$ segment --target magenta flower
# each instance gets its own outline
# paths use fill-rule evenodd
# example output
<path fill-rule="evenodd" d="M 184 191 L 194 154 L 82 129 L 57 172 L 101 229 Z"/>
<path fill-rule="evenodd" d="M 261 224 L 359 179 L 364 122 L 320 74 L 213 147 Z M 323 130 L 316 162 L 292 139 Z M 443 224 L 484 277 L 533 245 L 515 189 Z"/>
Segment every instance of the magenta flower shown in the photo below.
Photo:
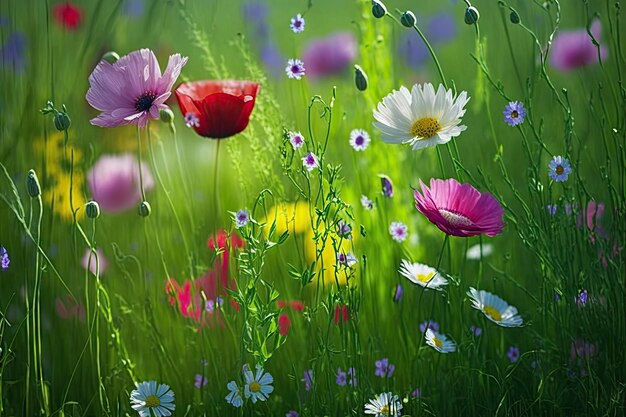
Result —
<path fill-rule="evenodd" d="M 81 260 L 81 265 L 83 269 L 88 270 L 94 275 L 96 275 L 96 255 L 92 253 L 90 249 L 87 248 Z M 109 264 L 108 260 L 105 256 L 103 251 L 99 248 L 96 249 L 98 270 L 100 277 L 104 274 L 108 268 Z"/>
<path fill-rule="evenodd" d="M 85 97 L 90 105 L 103 113 L 91 120 L 91 124 L 102 127 L 114 127 L 131 124 L 145 127 L 150 119 L 158 119 L 162 109 L 169 109 L 165 102 L 171 95 L 171 90 L 183 67 L 187 62 L 187 58 L 177 54 L 170 56 L 166 70 L 162 75 L 156 56 L 150 49 L 142 49 L 130 53 L 112 64 L 104 60 L 100 61 L 89 77 L 90 87 Z"/>
<path fill-rule="evenodd" d="M 504 225 L 503 217 L 504 210 L 498 201 L 490 193 L 481 193 L 469 184 L 461 184 L 454 179 L 443 180 L 439 179 L 431 179 L 429 188 L 420 180 L 421 189 L 423 194 L 416 190 L 414 194 L 417 209 L 442 231 L 449 235 L 464 237 L 482 234 L 492 237 L 502 233 Z"/>
<path fill-rule="evenodd" d="M 358 46 L 355 37 L 350 33 L 336 33 L 327 37 L 314 40 L 308 44 L 303 56 L 303 60 L 307 70 L 307 75 L 313 78 L 321 78 L 339 74 L 346 70 L 357 57 Z"/>
<path fill-rule="evenodd" d="M 87 176 L 93 200 L 97 201 L 103 211 L 120 212 L 133 208 L 142 200 L 140 185 L 139 169 L 136 158 L 131 153 L 120 155 L 102 155 L 89 172 Z M 149 192 L 154 186 L 154 181 L 149 167 L 142 161 L 141 166 L 144 190 Z"/>
<path fill-rule="evenodd" d="M 594 64 L 598 62 L 598 49 L 594 44 L 586 28 L 581 30 L 563 31 L 557 34 L 553 40 L 550 58 L 550 65 L 557 70 L 565 72 Z M 598 20 L 594 20 L 590 28 L 590 32 L 598 43 L 600 42 L 601 30 L 601 22 Z M 607 49 L 604 45 L 600 45 L 600 56 L 602 60 L 606 59 L 608 53 Z"/>

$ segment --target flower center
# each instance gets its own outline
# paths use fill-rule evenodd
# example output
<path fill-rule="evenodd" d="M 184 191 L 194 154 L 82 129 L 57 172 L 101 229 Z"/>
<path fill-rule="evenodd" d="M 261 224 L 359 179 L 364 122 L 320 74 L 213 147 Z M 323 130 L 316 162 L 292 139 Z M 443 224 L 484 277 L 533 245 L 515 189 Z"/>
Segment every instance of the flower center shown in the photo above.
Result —
<path fill-rule="evenodd" d="M 136 99 L 135 103 L 135 107 L 137 111 L 141 111 L 141 112 L 149 110 L 153 103 L 156 98 L 156 94 L 150 91 L 148 91 Z"/>
<path fill-rule="evenodd" d="M 423 283 L 428 283 L 433 278 L 434 274 L 434 272 L 431 272 L 427 274 L 417 274 L 417 280 Z"/>
<path fill-rule="evenodd" d="M 362 145 L 364 142 L 364 140 L 362 136 L 357 136 L 355 140 L 355 143 L 358 145 Z"/>
<path fill-rule="evenodd" d="M 381 407 L 378 414 L 389 415 L 389 405 L 385 405 Z"/>
<path fill-rule="evenodd" d="M 298 74 L 300 71 L 300 69 L 298 65 L 293 65 L 291 68 L 291 72 L 295 74 Z"/>
<path fill-rule="evenodd" d="M 511 118 L 515 119 L 515 117 L 516 119 L 519 115 L 518 111 L 514 110 L 511 113 Z"/>
<path fill-rule="evenodd" d="M 429 117 L 424 117 L 414 122 L 411 129 L 411 133 L 414 137 L 423 138 L 429 138 L 433 136 L 439 132 L 442 127 L 437 119 Z"/>
<path fill-rule="evenodd" d="M 441 340 L 435 337 L 434 339 L 433 337 L 433 341 L 436 346 L 440 349 L 442 348 L 443 344 Z"/>
<path fill-rule="evenodd" d="M 160 400 L 157 396 L 153 395 L 151 395 L 147 397 L 145 401 L 145 406 L 149 408 L 155 408 L 159 406 L 160 404 Z"/>
<path fill-rule="evenodd" d="M 465 216 L 455 212 L 443 209 L 439 209 L 439 213 L 444 217 L 444 219 L 454 226 L 473 226 L 474 224 L 470 219 Z"/>
<path fill-rule="evenodd" d="M 496 321 L 501 321 L 502 317 L 499 311 L 493 307 L 491 306 L 484 306 L 483 309 L 484 313 L 486 314 Z"/>
<path fill-rule="evenodd" d="M 555 169 L 556 174 L 560 175 L 563 174 L 564 170 L 564 167 L 562 165 L 558 165 Z"/>
<path fill-rule="evenodd" d="M 250 384 L 249 388 L 251 392 L 255 393 L 259 392 L 261 387 L 259 383 L 255 381 Z"/>

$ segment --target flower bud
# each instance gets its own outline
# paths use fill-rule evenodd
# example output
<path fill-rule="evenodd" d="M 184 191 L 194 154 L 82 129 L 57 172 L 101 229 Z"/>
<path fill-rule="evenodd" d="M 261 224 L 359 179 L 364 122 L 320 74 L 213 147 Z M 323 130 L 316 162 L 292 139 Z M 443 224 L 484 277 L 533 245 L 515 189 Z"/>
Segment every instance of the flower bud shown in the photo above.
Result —
<path fill-rule="evenodd" d="M 92 200 L 93 201 L 89 201 L 86 205 L 86 211 L 87 217 L 94 219 L 97 219 L 100 215 L 100 210 L 99 205 L 96 201 Z"/>
<path fill-rule="evenodd" d="M 138 212 L 141 217 L 145 217 L 144 218 L 149 216 L 151 212 L 151 208 L 150 204 L 146 201 L 142 201 L 138 208 Z"/>
<path fill-rule="evenodd" d="M 377 0 L 372 0 L 372 13 L 375 18 L 380 18 L 384 17 L 387 13 L 387 10 L 385 6 L 381 1 Z"/>
<path fill-rule="evenodd" d="M 368 84 L 368 79 L 367 75 L 362 68 L 358 65 L 354 65 L 355 73 L 355 84 L 358 90 L 363 91 L 367 90 Z"/>
<path fill-rule="evenodd" d="M 165 123 L 170 124 L 173 122 L 174 118 L 174 114 L 172 110 L 168 108 L 164 109 L 160 109 L 160 120 Z"/>
<path fill-rule="evenodd" d="M 60 111 L 62 112 L 57 112 L 54 117 L 54 124 L 57 130 L 60 131 L 65 131 L 69 128 L 71 124 L 71 120 L 69 116 L 65 111 Z"/>
<path fill-rule="evenodd" d="M 401 15 L 400 20 L 401 24 L 406 27 L 409 28 L 413 27 L 416 23 L 417 20 L 415 14 L 411 11 L 406 11 Z"/>
<path fill-rule="evenodd" d="M 478 22 L 480 16 L 478 11 L 475 7 L 471 6 L 465 10 L 465 15 L 464 20 L 466 24 L 470 25 L 474 24 Z"/>
<path fill-rule="evenodd" d="M 33 198 L 40 196 L 41 192 L 41 188 L 35 171 L 32 169 L 28 171 L 27 180 L 27 191 L 29 195 Z"/>
<path fill-rule="evenodd" d="M 116 62 L 120 59 L 120 57 L 117 53 L 113 51 L 108 51 L 110 52 L 106 52 L 102 57 L 101 60 L 104 60 L 110 63 L 110 64 L 114 64 Z"/>
<path fill-rule="evenodd" d="M 519 24 L 521 20 L 519 15 L 514 9 L 510 14 L 510 21 L 514 24 Z"/>

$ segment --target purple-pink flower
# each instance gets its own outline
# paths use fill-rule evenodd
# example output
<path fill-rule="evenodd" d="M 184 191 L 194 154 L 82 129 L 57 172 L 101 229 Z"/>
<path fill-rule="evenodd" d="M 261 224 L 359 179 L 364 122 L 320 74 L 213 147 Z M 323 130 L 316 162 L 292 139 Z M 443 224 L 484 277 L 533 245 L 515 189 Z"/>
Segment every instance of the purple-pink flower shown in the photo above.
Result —
<path fill-rule="evenodd" d="M 102 113 L 91 120 L 91 124 L 102 127 L 114 127 L 131 124 L 145 127 L 150 119 L 159 119 L 161 109 L 170 109 L 164 102 L 171 96 L 171 90 L 183 67 L 187 62 L 187 58 L 177 54 L 170 56 L 166 70 L 162 75 L 156 56 L 150 49 L 143 49 L 129 53 L 112 64 L 104 60 L 100 61 L 89 77 L 90 87 L 85 97 L 90 105 Z"/>
<path fill-rule="evenodd" d="M 106 271 L 108 269 L 109 263 L 108 259 L 105 256 L 103 251 L 98 247 L 94 255 L 89 248 L 87 248 L 81 260 L 81 265 L 83 269 L 88 270 L 95 276 L 98 268 L 99 276 L 102 276 Z M 97 253 L 97 263 L 96 260 L 96 255 Z"/>
<path fill-rule="evenodd" d="M 513 363 L 517 362 L 519 360 L 520 354 L 519 348 L 515 346 L 510 346 L 510 347 L 507 353 L 507 356 L 510 362 Z"/>
<path fill-rule="evenodd" d="M 305 371 L 304 376 L 305 377 L 301 380 L 305 382 L 305 387 L 306 391 L 310 391 L 312 387 L 313 381 L 313 373 L 312 369 L 308 369 L 310 370 Z"/>
<path fill-rule="evenodd" d="M 119 155 L 102 155 L 87 174 L 89 185 L 92 195 L 92 199 L 98 202 L 103 211 L 116 212 L 124 211 L 135 207 L 141 200 L 139 169 L 136 158 L 131 153 Z M 154 186 L 154 181 L 149 167 L 142 162 L 141 167 L 144 191 L 150 191 Z"/>
<path fill-rule="evenodd" d="M 550 65 L 557 70 L 566 72 L 597 63 L 600 55 L 602 60 L 606 59 L 608 55 L 608 50 L 604 45 L 600 45 L 600 49 L 598 54 L 598 47 L 594 45 L 591 37 L 586 28 L 578 30 L 562 31 L 556 35 L 552 43 L 551 53 L 549 59 Z M 590 28 L 590 32 L 598 43 L 600 43 L 601 29 L 601 22 L 595 19 Z"/>
<path fill-rule="evenodd" d="M 307 70 L 307 75 L 313 78 L 320 78 L 334 75 L 342 73 L 357 58 L 358 45 L 352 33 L 334 33 L 327 37 L 314 40 L 309 43 L 303 55 L 303 60 Z"/>
<path fill-rule="evenodd" d="M 395 369 L 394 365 L 389 363 L 388 358 L 384 358 L 376 361 L 375 364 L 376 369 L 374 374 L 383 378 L 387 378 L 391 377 Z"/>
<path fill-rule="evenodd" d="M 503 217 L 504 209 L 491 193 L 481 193 L 469 184 L 462 184 L 454 179 L 443 180 L 439 179 L 431 179 L 429 188 L 420 180 L 422 194 L 417 189 L 414 193 L 417 209 L 427 217 L 430 222 L 434 224 L 446 234 L 461 237 L 465 237 L 483 234 L 492 237 L 502 233 L 504 225 Z"/>

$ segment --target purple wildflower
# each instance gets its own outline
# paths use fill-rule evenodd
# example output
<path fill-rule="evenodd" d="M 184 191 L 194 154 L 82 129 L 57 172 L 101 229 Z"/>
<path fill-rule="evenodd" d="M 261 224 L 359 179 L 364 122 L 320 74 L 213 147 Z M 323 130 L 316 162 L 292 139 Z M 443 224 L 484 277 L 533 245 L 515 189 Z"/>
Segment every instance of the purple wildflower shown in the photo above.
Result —
<path fill-rule="evenodd" d="M 236 228 L 240 228 L 245 226 L 249 223 L 250 219 L 250 216 L 248 210 L 244 209 L 237 211 L 234 216 L 235 224 Z"/>
<path fill-rule="evenodd" d="M 555 204 L 548 204 L 547 207 L 548 213 L 553 216 L 556 214 L 557 210 L 557 205 Z"/>
<path fill-rule="evenodd" d="M 357 385 L 356 372 L 354 368 L 349 368 L 347 372 L 348 378 L 348 384 L 354 387 Z"/>
<path fill-rule="evenodd" d="M 346 372 L 342 371 L 341 368 L 338 368 L 338 370 L 336 380 L 336 384 L 340 386 L 345 386 L 347 382 L 347 376 Z"/>
<path fill-rule="evenodd" d="M 455 16 L 448 12 L 442 12 L 432 16 L 429 20 L 426 27 L 427 37 L 431 43 L 443 43 L 451 41 L 457 36 L 458 30 Z"/>
<path fill-rule="evenodd" d="M 391 179 L 387 176 L 383 174 L 379 174 L 378 176 L 380 177 L 381 181 L 381 191 L 384 196 L 389 197 L 393 197 L 393 185 Z"/>
<path fill-rule="evenodd" d="M 549 165 L 549 177 L 557 182 L 561 182 L 566 181 L 568 177 L 572 170 L 568 159 L 564 158 L 561 156 L 554 156 Z"/>
<path fill-rule="evenodd" d="M 513 363 L 517 362 L 519 360 L 520 354 L 519 348 L 515 346 L 510 346 L 510 347 L 507 353 L 507 356 L 510 362 Z"/>
<path fill-rule="evenodd" d="M 306 171 L 311 171 L 314 169 L 319 167 L 319 160 L 317 156 L 312 152 L 308 152 L 302 159 L 303 163 L 303 166 L 308 170 Z"/>
<path fill-rule="evenodd" d="M 350 252 L 346 253 L 342 252 L 337 255 L 337 262 L 342 265 L 349 267 L 353 266 L 357 261 L 357 259 L 354 255 L 354 254 Z"/>
<path fill-rule="evenodd" d="M 298 131 L 299 132 L 293 131 L 289 131 L 288 133 L 289 141 L 291 144 L 294 150 L 298 149 L 302 147 L 304 143 L 304 138 L 302 134 Z"/>
<path fill-rule="evenodd" d="M 400 39 L 397 47 L 398 55 L 400 55 L 409 67 L 414 69 L 421 68 L 429 57 L 429 52 L 423 41 L 415 31 L 407 31 Z"/>
<path fill-rule="evenodd" d="M 340 220 L 337 225 L 338 229 L 337 233 L 338 233 L 339 237 L 351 240 L 352 227 L 348 224 L 342 220 Z"/>
<path fill-rule="evenodd" d="M 306 391 L 310 391 L 312 387 L 313 381 L 313 373 L 312 369 L 308 369 L 310 370 L 305 371 L 304 376 L 305 377 L 301 380 L 305 382 L 305 387 Z"/>
<path fill-rule="evenodd" d="M 522 102 L 514 101 L 509 103 L 505 107 L 503 114 L 505 116 L 504 121 L 510 126 L 515 126 L 519 124 L 523 123 L 526 115 L 526 110 Z"/>
<path fill-rule="evenodd" d="M 85 97 L 90 105 L 103 113 L 92 119 L 91 124 L 102 127 L 116 127 L 122 125 L 134 124 L 144 128 L 150 119 L 159 119 L 161 109 L 169 109 L 165 102 L 171 95 L 171 90 L 183 67 L 187 62 L 187 58 L 177 54 L 170 56 L 166 70 L 162 75 L 155 53 L 148 49 L 142 49 L 130 53 L 112 64 L 104 60 L 100 61 L 89 77 L 90 87 Z"/>
<path fill-rule="evenodd" d="M 184 117 L 185 122 L 186 126 L 191 128 L 194 127 L 199 127 L 200 123 L 199 119 L 197 115 L 193 113 L 186 113 Z"/>
<path fill-rule="evenodd" d="M 363 195 L 362 194 L 360 201 L 365 210 L 371 210 L 374 208 L 374 204 L 372 200 L 370 200 L 367 196 Z"/>
<path fill-rule="evenodd" d="M 321 78 L 339 74 L 345 71 L 356 58 L 358 51 L 358 45 L 356 40 L 351 33 L 335 33 L 327 37 L 311 41 L 306 48 L 303 56 L 303 60 L 307 67 L 307 74 L 312 78 Z"/>
<path fill-rule="evenodd" d="M 297 14 L 294 18 L 291 19 L 290 23 L 290 27 L 293 33 L 300 33 L 304 31 L 305 27 L 305 21 L 301 14 Z"/>
<path fill-rule="evenodd" d="M 13 32 L 8 35 L 4 44 L 0 48 L 0 69 L 7 70 L 12 70 L 13 72 L 20 73 L 24 71 L 25 63 L 26 37 L 22 32 Z"/>
<path fill-rule="evenodd" d="M 365 130 L 359 129 L 355 129 L 351 131 L 350 136 L 349 142 L 353 149 L 357 151 L 361 151 L 365 150 L 368 146 L 371 140 L 369 134 Z"/>
<path fill-rule="evenodd" d="M 408 227 L 404 223 L 400 222 L 392 222 L 389 228 L 389 232 L 392 237 L 395 241 L 400 243 L 407 239 L 408 233 Z"/>
<path fill-rule="evenodd" d="M 419 398 L 421 394 L 420 390 L 419 388 L 415 388 L 412 392 L 411 395 L 413 398 Z"/>
<path fill-rule="evenodd" d="M 425 333 L 427 329 L 430 329 L 434 331 L 434 332 L 438 332 L 439 330 L 439 324 L 436 322 L 428 320 L 421 323 L 419 327 L 420 331 L 420 333 Z"/>
<path fill-rule="evenodd" d="M 394 302 L 398 302 L 402 299 L 403 295 L 403 288 L 401 284 L 397 284 L 394 294 L 394 299 L 393 297 Z"/>
<path fill-rule="evenodd" d="M 583 290 L 576 298 L 576 304 L 579 306 L 585 306 L 587 302 L 588 298 L 588 294 L 587 290 Z"/>
<path fill-rule="evenodd" d="M 554 68 L 560 71 L 566 72 L 586 66 L 595 64 L 599 62 L 598 51 L 597 47 L 587 31 L 587 28 L 577 30 L 561 31 L 553 38 L 550 56 L 550 65 Z M 590 31 L 597 43 L 600 43 L 601 31 L 601 20 L 595 19 L 591 25 Z M 600 59 L 605 60 L 608 55 L 608 51 L 605 45 L 600 44 Z"/>
<path fill-rule="evenodd" d="M 299 413 L 294 410 L 290 410 L 286 415 L 286 417 L 299 417 Z"/>
<path fill-rule="evenodd" d="M 9 267 L 10 261 L 7 250 L 2 246 L 0 244 L 0 271 L 7 271 Z"/>
<path fill-rule="evenodd" d="M 292 79 L 300 80 L 305 74 L 306 70 L 304 66 L 304 62 L 298 59 L 289 59 L 286 66 L 285 71 L 288 77 Z"/>
<path fill-rule="evenodd" d="M 207 385 L 209 383 L 208 382 L 207 378 L 200 374 L 196 374 L 195 379 L 195 384 L 194 382 L 195 387 L 199 389 Z"/>
<path fill-rule="evenodd" d="M 470 332 L 471 332 L 473 336 L 477 337 L 481 335 L 482 334 L 482 330 L 480 327 L 472 326 L 474 325 L 470 326 Z"/>
<path fill-rule="evenodd" d="M 376 369 L 375 374 L 376 376 L 380 376 L 382 378 L 390 378 L 395 370 L 395 366 L 393 364 L 389 364 L 388 358 L 382 358 L 384 359 L 378 360 L 375 363 Z"/>
<path fill-rule="evenodd" d="M 145 7 L 143 0 L 125 0 L 123 4 L 123 14 L 130 18 L 139 18 L 143 16 Z"/>

